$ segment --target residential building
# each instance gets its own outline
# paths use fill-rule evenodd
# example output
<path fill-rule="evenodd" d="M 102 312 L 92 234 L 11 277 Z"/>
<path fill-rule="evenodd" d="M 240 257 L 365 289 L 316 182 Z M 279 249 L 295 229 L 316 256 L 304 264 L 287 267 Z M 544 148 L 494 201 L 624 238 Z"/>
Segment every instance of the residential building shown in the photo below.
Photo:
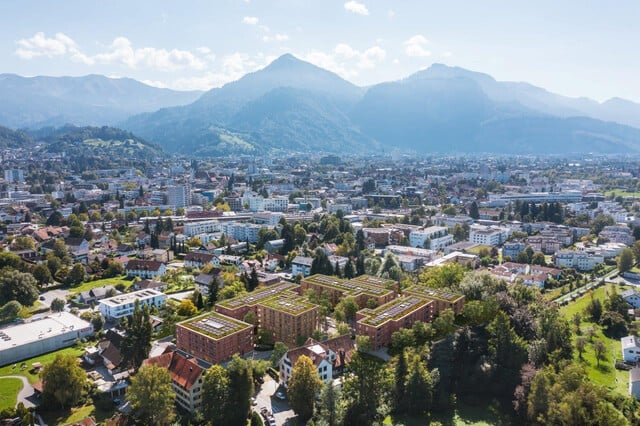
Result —
<path fill-rule="evenodd" d="M 318 306 L 308 302 L 305 297 L 281 293 L 274 297 L 263 300 L 259 303 L 259 325 L 260 329 L 272 333 L 273 342 L 277 341 L 281 341 L 291 347 L 299 343 L 300 339 L 305 339 L 310 336 L 316 328 L 318 323 Z"/>
<path fill-rule="evenodd" d="M 292 269 L 292 276 L 296 277 L 299 273 L 304 277 L 310 276 L 311 272 L 311 267 L 313 262 L 313 258 L 309 257 L 300 256 L 296 256 L 292 261 L 291 265 Z"/>
<path fill-rule="evenodd" d="M 176 396 L 176 401 L 179 406 L 191 414 L 195 414 L 200 408 L 202 404 L 202 389 L 203 377 L 206 370 L 195 358 L 184 355 L 177 351 L 171 351 L 161 355 L 147 359 L 143 362 L 143 366 L 155 365 L 167 369 L 171 378 L 173 390 Z"/>
<path fill-rule="evenodd" d="M 166 273 L 166 267 L 164 263 L 155 261 L 145 260 L 139 260 L 135 259 L 128 262 L 126 266 L 125 270 L 127 277 L 137 277 L 151 279 L 160 277 Z"/>
<path fill-rule="evenodd" d="M 439 315 L 444 309 L 452 309 L 456 315 L 461 314 L 465 302 L 465 298 L 463 295 L 444 290 L 430 288 L 422 285 L 414 285 L 404 290 L 403 294 L 420 296 L 422 298 L 434 301 L 433 312 L 434 317 Z"/>
<path fill-rule="evenodd" d="M 185 207 L 191 205 L 191 200 L 190 185 L 176 185 L 174 186 L 169 186 L 167 189 L 167 204 L 176 206 L 177 207 Z"/>
<path fill-rule="evenodd" d="M 279 295 L 287 291 L 296 291 L 300 286 L 289 282 L 282 282 L 268 287 L 258 288 L 251 292 L 234 298 L 221 301 L 216 305 L 216 312 L 226 315 L 241 321 L 247 313 L 251 310 L 259 317 L 257 305 L 263 301 Z"/>
<path fill-rule="evenodd" d="M 635 367 L 630 370 L 629 381 L 629 395 L 636 398 L 636 400 L 640 400 L 640 367 Z"/>
<path fill-rule="evenodd" d="M 505 243 L 502 248 L 502 258 L 510 257 L 512 259 L 516 259 L 519 253 L 525 250 L 526 244 L 522 242 L 513 242 L 511 243 Z"/>
<path fill-rule="evenodd" d="M 167 299 L 167 295 L 155 290 L 149 289 L 147 290 L 141 290 L 130 293 L 123 294 L 101 300 L 99 307 L 101 314 L 108 320 L 116 320 L 133 314 L 134 308 L 137 301 L 141 307 L 146 304 L 149 308 L 153 306 L 159 308 L 163 306 Z"/>
<path fill-rule="evenodd" d="M 604 259 L 603 254 L 591 253 L 584 251 L 573 251 L 567 250 L 558 252 L 554 256 L 554 263 L 556 267 L 563 267 L 574 268 L 583 271 L 591 271 L 598 264 L 603 263 Z"/>
<path fill-rule="evenodd" d="M 202 315 L 177 324 L 175 330 L 177 348 L 213 364 L 228 360 L 235 354 L 243 355 L 253 350 L 253 332 L 254 326 L 219 313 L 215 312 Z"/>
<path fill-rule="evenodd" d="M 621 295 L 625 300 L 632 308 L 636 309 L 640 308 L 640 293 L 636 290 L 632 288 L 633 289 L 626 290 L 621 293 Z"/>
<path fill-rule="evenodd" d="M 388 345 L 391 343 L 391 337 L 393 333 L 403 328 L 410 328 L 415 321 L 430 322 L 433 318 L 433 313 L 434 301 L 413 295 L 408 296 L 404 296 L 382 305 L 375 309 L 362 309 L 356 313 L 356 330 L 358 335 L 365 335 L 369 337 L 373 349 L 376 350 Z"/>
<path fill-rule="evenodd" d="M 72 314 L 65 312 L 60 312 L 38 319 L 14 325 L 10 325 L 0 329 L 0 366 L 5 365 L 74 345 L 76 340 L 88 337 L 93 334 L 93 326 L 89 323 Z"/>
<path fill-rule="evenodd" d="M 23 183 L 25 182 L 24 175 L 24 171 L 20 169 L 6 169 L 4 172 L 4 177 L 5 183 L 9 184 L 16 183 Z"/>
<path fill-rule="evenodd" d="M 454 243 L 453 235 L 449 234 L 447 227 L 436 226 L 432 226 L 424 229 L 411 231 L 409 238 L 410 245 L 413 247 L 425 248 L 437 251 L 441 250 L 445 247 Z M 427 241 L 428 243 L 428 247 L 424 246 Z"/>
<path fill-rule="evenodd" d="M 510 228 L 505 228 L 490 226 L 472 225 L 469 230 L 469 241 L 478 244 L 489 246 L 496 246 L 505 242 L 510 234 Z"/>
<path fill-rule="evenodd" d="M 212 254 L 197 252 L 190 252 L 185 255 L 184 260 L 184 265 L 190 267 L 201 268 L 207 265 L 220 266 L 220 261 L 218 257 Z"/>
<path fill-rule="evenodd" d="M 325 383 L 330 383 L 337 375 L 343 371 L 343 368 L 350 358 L 354 350 L 354 341 L 350 335 L 344 335 L 323 342 L 319 342 L 310 338 L 301 346 L 288 350 L 279 361 L 279 374 L 282 385 L 286 388 L 296 362 L 300 356 L 304 355 L 310 358 L 314 364 L 318 372 L 320 379 Z"/>
<path fill-rule="evenodd" d="M 318 274 L 302 279 L 300 284 L 301 292 L 311 289 L 318 294 L 328 294 L 329 299 L 333 305 L 338 304 L 341 299 L 347 296 L 353 297 L 361 308 L 366 306 L 371 298 L 376 305 L 381 305 L 394 299 L 396 295 L 395 291 L 397 286 L 396 282 L 392 280 L 366 275 L 360 276 L 351 280 L 346 280 L 333 276 Z"/>
<path fill-rule="evenodd" d="M 621 341 L 623 360 L 629 363 L 637 363 L 640 359 L 640 340 L 637 336 L 631 335 L 620 339 Z"/>

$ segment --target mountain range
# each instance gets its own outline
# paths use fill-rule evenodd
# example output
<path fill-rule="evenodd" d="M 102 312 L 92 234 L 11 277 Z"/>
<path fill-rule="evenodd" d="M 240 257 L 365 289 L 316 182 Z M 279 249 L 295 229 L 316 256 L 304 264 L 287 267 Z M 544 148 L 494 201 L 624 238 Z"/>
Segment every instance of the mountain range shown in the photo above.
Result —
<path fill-rule="evenodd" d="M 397 149 L 410 152 L 482 152 L 559 154 L 580 152 L 609 153 L 640 153 L 640 104 L 617 98 L 601 103 L 585 98 L 564 97 L 526 83 L 500 82 L 488 75 L 459 68 L 435 64 L 404 79 L 363 88 L 357 86 L 326 70 L 286 53 L 263 69 L 246 75 L 240 79 L 204 93 L 186 93 L 182 99 L 174 92 L 154 88 L 126 79 L 112 80 L 96 76 L 80 77 L 145 86 L 134 93 L 113 88 L 104 81 L 100 85 L 102 96 L 87 95 L 78 79 L 75 84 L 80 89 L 65 91 L 69 116 L 78 118 L 68 121 L 77 124 L 91 124 L 107 118 L 106 113 L 92 115 L 89 106 L 83 112 L 72 107 L 79 104 L 90 105 L 92 99 L 106 98 L 100 107 L 116 109 L 123 117 L 118 126 L 158 144 L 168 151 L 205 155 L 296 151 L 301 152 L 382 152 Z M 58 118 L 37 119 L 40 103 L 40 98 L 29 95 L 21 97 L 19 109 L 0 108 L 0 123 L 12 127 L 34 127 Z M 61 87 L 63 82 L 49 77 L 50 82 L 50 86 Z M 153 108 L 152 104 L 162 101 L 173 104 Z M 0 94 L 6 91 L 4 80 L 0 77 Z M 140 110 L 126 114 L 125 108 Z M 54 89 L 42 90 L 50 94 Z"/>
<path fill-rule="evenodd" d="M 24 77 L 13 74 L 0 74 L 0 124 L 12 128 L 37 128 L 47 126 L 58 126 L 68 124 L 101 126 L 114 124 L 124 120 L 132 115 L 155 110 L 165 107 L 188 104 L 196 100 L 203 93 L 197 91 L 185 92 L 156 88 L 129 78 L 110 78 L 99 75 L 91 75 L 80 77 Z"/>

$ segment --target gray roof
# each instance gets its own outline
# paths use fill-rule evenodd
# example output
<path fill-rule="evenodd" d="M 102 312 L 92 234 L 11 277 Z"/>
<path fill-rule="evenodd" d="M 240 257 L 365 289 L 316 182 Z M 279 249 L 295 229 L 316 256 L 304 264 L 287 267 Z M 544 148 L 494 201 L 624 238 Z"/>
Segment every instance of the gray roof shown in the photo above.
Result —
<path fill-rule="evenodd" d="M 301 256 L 297 256 L 293 259 L 292 264 L 297 264 L 307 266 L 312 266 L 313 260 L 313 258 Z"/>
<path fill-rule="evenodd" d="M 627 348 L 640 347 L 640 341 L 637 336 L 630 335 L 632 336 L 627 336 L 620 339 L 621 341 L 622 348 L 623 350 Z"/>
<path fill-rule="evenodd" d="M 636 382 L 640 381 L 640 367 L 635 367 L 630 370 L 630 379 L 629 377 L 630 382 Z"/>

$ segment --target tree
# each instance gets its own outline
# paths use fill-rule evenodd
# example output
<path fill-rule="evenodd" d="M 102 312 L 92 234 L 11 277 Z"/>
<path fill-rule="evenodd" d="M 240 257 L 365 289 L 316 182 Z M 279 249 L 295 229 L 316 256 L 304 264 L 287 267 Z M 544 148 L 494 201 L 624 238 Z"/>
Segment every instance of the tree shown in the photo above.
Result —
<path fill-rule="evenodd" d="M 489 341 L 489 351 L 493 362 L 496 367 L 497 374 L 505 379 L 504 387 L 515 386 L 520 369 L 527 359 L 527 351 L 526 342 L 519 336 L 515 332 L 506 313 L 499 311 L 495 318 L 487 328 L 490 336 Z"/>
<path fill-rule="evenodd" d="M 586 308 L 586 312 L 587 312 L 592 321 L 597 323 L 599 322 L 603 312 L 603 307 L 601 301 L 598 299 L 592 299 L 589 303 Z"/>
<path fill-rule="evenodd" d="M 336 426 L 340 424 L 341 414 L 341 406 L 340 401 L 341 397 L 341 393 L 331 382 L 325 384 L 322 390 L 318 407 L 318 411 L 319 417 L 325 421 L 327 426 Z"/>
<path fill-rule="evenodd" d="M 227 420 L 229 425 L 240 425 L 245 423 L 250 411 L 250 398 L 253 393 L 253 374 L 249 362 L 241 358 L 235 354 L 228 366 L 229 384 L 229 406 L 232 407 Z"/>
<path fill-rule="evenodd" d="M 78 285 L 84 281 L 86 275 L 86 271 L 84 266 L 80 263 L 75 263 L 70 272 L 68 278 L 69 283 L 74 286 Z"/>
<path fill-rule="evenodd" d="M 353 296 L 347 296 L 340 301 L 336 307 L 338 309 L 342 311 L 345 315 L 345 319 L 350 320 L 355 320 L 356 313 L 359 309 L 357 302 Z"/>
<path fill-rule="evenodd" d="M 318 274 L 333 275 L 334 271 L 334 267 L 323 249 L 317 248 L 315 251 L 315 255 L 311 267 L 310 275 Z"/>
<path fill-rule="evenodd" d="M 394 380 L 395 384 L 394 389 L 395 411 L 399 413 L 403 412 L 406 406 L 406 383 L 408 371 L 407 360 L 405 351 L 403 349 L 398 356 L 398 358 L 394 372 Z"/>
<path fill-rule="evenodd" d="M 616 312 L 611 311 L 607 311 L 601 318 L 600 323 L 602 325 L 604 334 L 609 337 L 617 339 L 623 337 L 628 334 L 628 330 L 626 322 L 623 316 Z"/>
<path fill-rule="evenodd" d="M 126 365 L 130 365 L 137 369 L 141 365 L 142 361 L 148 357 L 151 348 L 152 326 L 149 315 L 149 310 L 147 305 L 143 305 L 141 309 L 138 299 L 136 299 L 133 313 L 125 322 L 124 327 L 126 334 L 121 346 L 121 350 Z"/>
<path fill-rule="evenodd" d="M 202 405 L 203 416 L 207 419 L 214 425 L 221 425 L 230 424 L 229 419 L 231 417 L 230 412 L 234 408 L 229 405 L 229 392 L 230 382 L 227 372 L 222 366 L 215 364 L 207 371 L 204 377 L 202 387 L 202 400 L 207 402 Z"/>
<path fill-rule="evenodd" d="M 136 417 L 143 420 L 145 424 L 154 425 L 170 425 L 175 415 L 173 409 L 176 396 L 173 390 L 170 374 L 167 369 L 154 365 L 147 365 L 140 369 L 136 375 L 131 379 L 131 384 L 127 391 L 127 398 L 131 405 Z"/>
<path fill-rule="evenodd" d="M 596 358 L 598 368 L 600 365 L 600 361 L 602 361 L 606 359 L 606 346 L 602 341 L 598 340 L 593 343 L 594 354 Z"/>
<path fill-rule="evenodd" d="M 7 303 L 0 307 L 0 322 L 8 322 L 14 320 L 18 316 L 21 309 L 22 309 L 22 305 L 18 302 L 14 300 Z"/>
<path fill-rule="evenodd" d="M 85 372 L 79 365 L 78 358 L 71 355 L 64 355 L 58 354 L 51 363 L 46 366 L 41 374 L 43 385 L 43 396 L 45 400 L 49 399 L 55 401 L 62 407 L 72 406 L 78 403 L 81 397 L 84 386 L 87 380 Z"/>
<path fill-rule="evenodd" d="M 438 337 L 443 337 L 452 332 L 456 329 L 455 322 L 455 313 L 450 309 L 446 309 L 441 312 L 439 316 L 433 321 L 432 326 L 435 333 Z"/>
<path fill-rule="evenodd" d="M 57 312 L 61 312 L 63 311 L 66 304 L 65 300 L 59 298 L 55 298 L 51 303 L 50 307 L 52 311 Z"/>
<path fill-rule="evenodd" d="M 183 299 L 178 307 L 177 311 L 178 315 L 185 316 L 192 316 L 196 314 L 197 312 L 197 307 L 196 307 L 191 299 Z"/>
<path fill-rule="evenodd" d="M 273 350 L 270 359 L 272 366 L 272 367 L 277 368 L 280 360 L 288 350 L 288 347 L 283 342 L 277 341 L 279 342 L 275 342 Z"/>
<path fill-rule="evenodd" d="M 628 248 L 624 248 L 621 252 L 618 259 L 617 265 L 620 272 L 621 273 L 625 272 L 631 269 L 634 263 L 634 259 L 632 250 Z"/>
<path fill-rule="evenodd" d="M 0 272 L 0 306 L 10 301 L 15 300 L 24 306 L 31 306 L 36 300 L 39 294 L 36 281 L 30 273 L 25 273 L 9 268 L 3 268 Z"/>
<path fill-rule="evenodd" d="M 311 418 L 313 414 L 315 396 L 320 390 L 322 386 L 322 382 L 318 376 L 318 372 L 312 360 L 305 355 L 301 355 L 294 365 L 291 377 L 288 384 L 289 403 L 302 422 L 305 422 Z"/>
<path fill-rule="evenodd" d="M 385 379 L 385 371 L 381 362 L 370 356 L 358 351 L 353 356 L 349 366 L 351 374 L 345 378 L 344 383 L 345 410 L 343 424 L 349 426 L 371 425 L 376 421 L 381 422 L 387 413 L 383 411 L 386 406 L 385 397 L 389 391 L 389 387 Z"/>
<path fill-rule="evenodd" d="M 41 263 L 35 266 L 32 273 L 37 282 L 39 286 L 42 286 L 49 283 L 53 281 L 51 273 L 48 267 L 45 264 Z"/>
<path fill-rule="evenodd" d="M 585 350 L 586 346 L 586 340 L 585 338 L 580 336 L 576 339 L 576 343 L 575 345 L 579 355 L 580 360 L 584 359 L 583 358 L 583 354 Z"/>
<path fill-rule="evenodd" d="M 407 412 L 414 416 L 418 416 L 423 415 L 431 410 L 434 383 L 431 375 L 425 367 L 420 355 L 414 354 L 410 363 L 406 383 L 406 404 Z"/>
<path fill-rule="evenodd" d="M 475 220 L 479 218 L 479 210 L 476 201 L 473 201 L 469 209 L 469 216 L 473 219 Z"/>
<path fill-rule="evenodd" d="M 546 266 L 546 260 L 544 254 L 540 252 L 538 252 L 533 255 L 531 259 L 531 264 L 535 265 Z"/>
<path fill-rule="evenodd" d="M 207 305 L 212 308 L 218 300 L 219 285 L 217 277 L 214 277 L 209 285 L 207 301 Z"/>

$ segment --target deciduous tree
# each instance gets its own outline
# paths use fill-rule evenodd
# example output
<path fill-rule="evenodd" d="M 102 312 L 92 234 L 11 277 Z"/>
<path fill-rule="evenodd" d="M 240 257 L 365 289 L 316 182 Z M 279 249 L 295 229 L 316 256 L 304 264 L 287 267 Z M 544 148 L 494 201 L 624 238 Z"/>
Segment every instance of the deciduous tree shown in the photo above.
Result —
<path fill-rule="evenodd" d="M 174 417 L 174 410 L 175 392 L 173 391 L 171 378 L 167 369 L 153 365 L 142 367 L 133 378 L 127 392 L 127 398 L 130 403 L 136 417 L 142 420 L 145 424 L 154 425 L 171 425 Z"/>
<path fill-rule="evenodd" d="M 313 414 L 315 397 L 322 387 L 322 381 L 321 381 L 316 367 L 311 359 L 305 355 L 301 355 L 294 364 L 291 377 L 288 384 L 288 388 L 289 402 L 295 413 L 299 416 L 300 420 L 304 422 L 311 418 Z"/>

